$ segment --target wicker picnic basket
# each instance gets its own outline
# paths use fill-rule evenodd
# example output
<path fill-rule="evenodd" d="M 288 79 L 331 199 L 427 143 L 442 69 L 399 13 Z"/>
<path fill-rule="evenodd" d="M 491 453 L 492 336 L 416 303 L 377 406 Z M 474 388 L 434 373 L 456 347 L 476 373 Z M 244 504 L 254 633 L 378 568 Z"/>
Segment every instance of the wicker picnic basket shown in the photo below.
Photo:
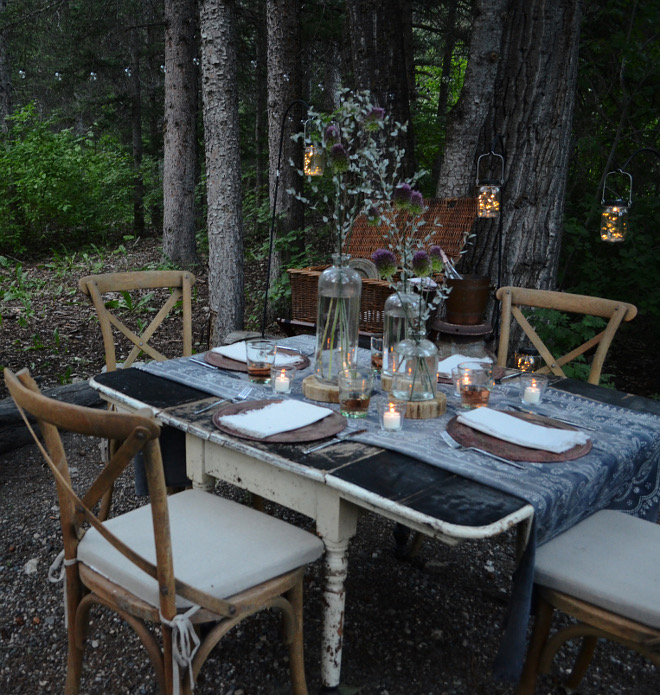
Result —
<path fill-rule="evenodd" d="M 434 244 L 442 247 L 449 258 L 454 261 L 458 259 L 476 218 L 477 204 L 475 198 L 426 199 L 427 210 L 424 215 L 426 224 L 422 227 L 424 236 L 430 234 L 429 246 Z M 287 269 L 291 285 L 292 313 L 293 320 L 315 323 L 317 318 L 317 288 L 319 276 L 328 265 Z M 360 331 L 372 333 L 382 333 L 384 302 L 393 293 L 387 282 L 379 279 L 362 278 Z M 354 258 L 370 258 L 374 251 L 387 245 L 383 235 L 383 228 L 369 225 L 364 216 L 356 220 L 347 252 Z"/>

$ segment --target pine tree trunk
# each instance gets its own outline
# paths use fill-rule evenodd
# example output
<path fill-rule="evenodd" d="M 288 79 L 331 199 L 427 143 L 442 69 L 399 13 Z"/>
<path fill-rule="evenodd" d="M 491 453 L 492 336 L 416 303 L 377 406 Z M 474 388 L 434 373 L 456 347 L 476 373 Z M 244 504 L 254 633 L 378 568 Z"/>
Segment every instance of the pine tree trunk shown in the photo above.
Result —
<path fill-rule="evenodd" d="M 12 113 L 12 91 L 11 72 L 8 51 L 6 31 L 0 29 L 0 132 L 6 132 L 8 127 L 6 119 Z M 6 17 L 7 7 L 7 0 L 0 0 L 0 22 L 4 23 Z"/>
<path fill-rule="evenodd" d="M 195 194 L 197 151 L 196 140 L 197 84 L 195 63 L 196 49 L 195 33 L 197 28 L 195 0 L 165 0 L 165 75 L 163 201 L 163 251 L 168 258 L 184 266 L 192 266 L 198 262 L 195 233 Z"/>
<path fill-rule="evenodd" d="M 205 137 L 207 185 L 207 223 L 209 243 L 209 293 L 211 312 L 211 345 L 222 344 L 226 335 L 243 327 L 244 299 L 244 279 L 241 169 L 240 162 L 236 41 L 236 0 L 202 0 L 200 4 L 200 23 L 202 70 L 203 114 Z"/>
<path fill-rule="evenodd" d="M 437 196 L 473 195 L 478 155 L 489 152 L 494 141 L 502 141 L 506 163 L 501 220 L 480 220 L 476 224 L 477 240 L 466 259 L 472 271 L 488 275 L 500 284 L 547 288 L 553 286 L 556 275 L 563 225 L 564 195 L 567 174 L 576 81 L 581 0 L 557 0 L 550 4 L 541 0 L 479 1 L 469 51 L 469 66 L 460 102 L 450 115 L 447 151 L 439 178 Z M 501 270 L 498 250 L 501 242 Z"/>
<path fill-rule="evenodd" d="M 302 188 L 302 179 L 295 170 L 302 169 L 302 145 L 291 140 L 291 135 L 301 130 L 301 121 L 305 116 L 304 106 L 300 104 L 291 105 L 302 96 L 302 77 L 300 59 L 299 0 L 268 0 L 266 4 L 267 38 L 268 94 L 269 188 L 271 210 L 277 211 L 276 235 L 280 237 L 293 229 L 301 229 L 304 221 L 302 204 L 286 191 L 291 189 L 300 192 Z M 280 253 L 275 250 L 272 255 L 269 282 L 271 289 L 280 276 L 283 263 L 287 262 L 288 256 L 286 252 Z M 274 318 L 273 307 L 269 305 L 268 322 Z M 278 155 L 281 143 L 282 147 L 281 165 L 278 172 Z M 290 106 L 287 121 L 283 125 L 283 119 Z M 290 161 L 294 161 L 294 168 L 289 165 Z"/>

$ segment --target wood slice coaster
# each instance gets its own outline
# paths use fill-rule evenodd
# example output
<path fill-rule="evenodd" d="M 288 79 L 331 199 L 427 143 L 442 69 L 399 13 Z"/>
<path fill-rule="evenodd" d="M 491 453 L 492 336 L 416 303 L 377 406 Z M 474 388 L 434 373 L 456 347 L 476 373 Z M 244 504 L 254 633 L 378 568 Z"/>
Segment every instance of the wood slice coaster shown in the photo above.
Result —
<path fill-rule="evenodd" d="M 309 425 L 299 428 L 261 438 L 254 437 L 234 430 L 218 420 L 225 416 L 263 408 L 274 403 L 283 402 L 279 400 L 261 400 L 234 404 L 230 404 L 213 414 L 213 422 L 216 427 L 223 432 L 239 438 L 254 441 L 277 443 L 290 443 L 309 442 L 333 436 L 344 429 L 347 423 L 345 418 L 338 413 L 333 412 L 328 416 Z"/>
<path fill-rule="evenodd" d="M 590 439 L 584 444 L 575 446 L 567 451 L 559 454 L 539 449 L 528 448 L 505 441 L 484 433 L 458 422 L 457 417 L 453 417 L 447 425 L 447 431 L 456 441 L 465 446 L 473 446 L 514 461 L 524 461 L 542 463 L 550 463 L 574 460 L 587 454 L 592 449 L 592 440 Z M 515 413 L 507 411 L 508 415 L 551 428 L 577 431 L 577 428 L 541 415 L 522 413 Z"/>
<path fill-rule="evenodd" d="M 213 351 L 209 351 L 204 354 L 204 359 L 206 362 L 222 369 L 247 373 L 247 363 L 232 359 Z M 297 350 L 277 348 L 279 353 L 300 357 L 290 365 L 299 370 L 305 369 L 310 363 L 309 357 L 300 353 Z"/>
<path fill-rule="evenodd" d="M 435 400 L 419 401 L 408 401 L 406 409 L 405 418 L 410 419 L 430 419 L 439 417 L 446 412 L 446 404 L 447 400 L 445 394 L 437 393 Z"/>
<path fill-rule="evenodd" d="M 316 375 L 309 375 L 302 380 L 302 388 L 304 396 L 315 401 L 331 403 L 339 403 L 339 390 L 337 385 L 325 383 L 318 379 Z"/>

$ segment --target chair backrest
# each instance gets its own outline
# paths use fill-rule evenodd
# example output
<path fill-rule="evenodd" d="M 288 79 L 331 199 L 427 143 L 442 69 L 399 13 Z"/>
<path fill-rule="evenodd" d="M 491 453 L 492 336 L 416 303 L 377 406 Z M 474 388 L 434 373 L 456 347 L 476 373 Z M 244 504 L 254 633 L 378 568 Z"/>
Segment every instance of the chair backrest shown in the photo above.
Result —
<path fill-rule="evenodd" d="M 159 443 L 160 428 L 147 408 L 136 414 L 84 407 L 55 400 L 44 396 L 26 368 L 15 374 L 5 367 L 4 376 L 6 385 L 19 410 L 34 417 L 40 429 L 44 444 L 42 445 L 35 431 L 28 425 L 34 438 L 55 478 L 59 503 L 65 562 L 76 558 L 78 544 L 88 525 L 92 526 L 110 543 L 138 567 L 159 582 L 160 613 L 170 620 L 176 613 L 176 594 L 180 595 L 194 603 L 206 606 L 220 615 L 232 615 L 235 609 L 229 603 L 212 597 L 175 579 L 172 560 L 170 528 L 166 488 Z M 129 548 L 106 528 L 95 509 L 119 476 L 139 451 L 143 451 L 148 484 L 156 552 L 156 565 L 150 562 Z M 80 496 L 73 490 L 67 461 L 59 429 L 94 437 L 108 438 L 120 442 L 109 461 L 105 464 L 86 492 Z"/>
<path fill-rule="evenodd" d="M 538 371 L 565 377 L 562 366 L 596 346 L 597 348 L 592 360 L 588 383 L 599 384 L 604 361 L 613 338 L 622 321 L 630 321 L 637 315 L 637 309 L 634 305 L 620 301 L 553 291 L 506 286 L 497 289 L 496 298 L 501 301 L 501 312 L 500 335 L 497 364 L 506 367 L 510 339 L 511 319 L 515 318 L 522 329 L 545 361 L 547 366 Z M 531 307 L 556 310 L 562 312 L 594 316 L 609 320 L 606 329 L 562 357 L 555 357 L 547 348 L 523 313 L 520 307 Z"/>
<path fill-rule="evenodd" d="M 168 358 L 149 343 L 157 329 L 178 303 L 182 302 L 182 335 L 183 347 L 181 355 L 187 356 L 192 354 L 191 288 L 195 281 L 194 275 L 187 271 L 139 271 L 85 276 L 78 281 L 79 289 L 90 298 L 96 310 L 100 324 L 104 343 L 106 365 L 107 371 L 114 371 L 117 367 L 115 336 L 126 338 L 133 347 L 123 362 L 123 367 L 130 367 L 142 352 L 154 360 L 162 361 Z M 158 303 L 161 298 L 159 290 L 165 291 L 160 309 L 153 316 L 153 305 Z M 131 314 L 135 331 L 125 324 Z M 109 293 L 117 293 L 112 299 L 103 296 Z M 146 317 L 152 318 L 147 325 Z"/>

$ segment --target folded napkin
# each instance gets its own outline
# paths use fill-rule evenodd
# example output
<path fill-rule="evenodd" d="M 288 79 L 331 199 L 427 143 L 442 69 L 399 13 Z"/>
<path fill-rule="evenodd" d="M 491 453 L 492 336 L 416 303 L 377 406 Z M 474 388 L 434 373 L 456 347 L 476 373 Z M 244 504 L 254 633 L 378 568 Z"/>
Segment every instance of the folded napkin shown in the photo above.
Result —
<path fill-rule="evenodd" d="M 438 363 L 438 373 L 440 377 L 447 378 L 451 378 L 451 370 L 459 365 L 459 363 L 466 362 L 492 362 L 492 359 L 488 357 L 481 357 L 477 358 L 473 357 L 469 357 L 459 354 L 452 355 L 443 360 Z"/>
<path fill-rule="evenodd" d="M 218 421 L 227 427 L 243 434 L 261 439 L 276 434 L 297 429 L 308 425 L 320 420 L 333 413 L 331 409 L 293 400 L 285 400 L 280 402 L 271 403 L 260 409 L 246 411 L 238 414 L 219 417 Z"/>
<path fill-rule="evenodd" d="M 502 440 L 530 448 L 544 450 L 559 454 L 567 451 L 577 445 L 583 445 L 590 439 L 584 432 L 558 429 L 535 424 L 490 408 L 482 407 L 458 415 L 458 421 L 475 429 Z"/>
<path fill-rule="evenodd" d="M 246 345 L 245 341 L 240 341 L 229 345 L 221 346 L 212 349 L 212 352 L 219 354 L 230 359 L 244 363 L 247 363 L 246 350 Z M 275 366 L 283 366 L 290 365 L 300 360 L 300 355 L 294 355 L 281 352 L 278 350 L 275 361 Z"/>

